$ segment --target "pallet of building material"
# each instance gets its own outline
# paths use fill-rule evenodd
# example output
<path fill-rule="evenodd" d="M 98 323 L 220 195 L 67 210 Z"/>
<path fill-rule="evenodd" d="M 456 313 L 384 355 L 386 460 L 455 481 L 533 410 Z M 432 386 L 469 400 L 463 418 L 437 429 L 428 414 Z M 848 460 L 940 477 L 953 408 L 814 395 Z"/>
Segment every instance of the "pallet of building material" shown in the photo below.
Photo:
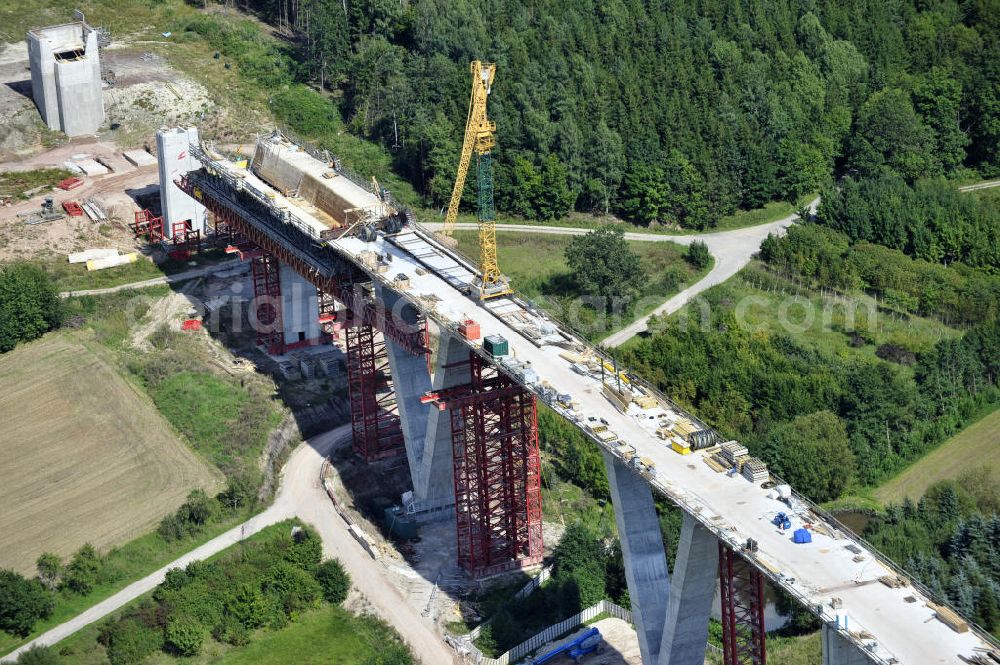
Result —
<path fill-rule="evenodd" d="M 735 441 L 729 441 L 721 444 L 721 453 L 731 464 L 735 464 L 738 459 L 748 455 L 748 451 L 746 447 Z"/>
<path fill-rule="evenodd" d="M 74 217 L 83 216 L 84 212 L 80 205 L 75 201 L 66 201 L 62 203 L 63 210 L 64 209 L 68 215 Z"/>
<path fill-rule="evenodd" d="M 83 185 L 83 181 L 79 178 L 74 177 L 70 177 L 61 181 L 56 185 L 61 189 L 68 191 L 77 188 Z"/>
<path fill-rule="evenodd" d="M 724 471 L 728 471 L 729 469 L 733 468 L 734 464 L 727 459 L 723 453 L 720 451 L 711 454 L 710 458 Z"/>
<path fill-rule="evenodd" d="M 758 458 L 753 457 L 749 457 L 743 462 L 741 471 L 742 475 L 748 480 L 755 483 L 767 480 L 769 476 L 766 464 Z"/>
<path fill-rule="evenodd" d="M 702 457 L 701 459 L 704 463 L 708 465 L 708 468 L 717 473 L 725 473 L 727 468 L 718 463 L 720 462 L 712 457 Z"/>

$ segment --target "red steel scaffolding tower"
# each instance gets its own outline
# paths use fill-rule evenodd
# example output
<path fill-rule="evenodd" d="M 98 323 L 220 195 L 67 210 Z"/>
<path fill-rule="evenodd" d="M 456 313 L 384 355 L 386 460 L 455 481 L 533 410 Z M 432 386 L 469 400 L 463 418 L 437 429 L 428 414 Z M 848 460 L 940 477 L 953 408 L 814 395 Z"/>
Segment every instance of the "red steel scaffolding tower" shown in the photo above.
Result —
<path fill-rule="evenodd" d="M 742 556 L 720 541 L 719 546 L 719 556 L 724 665 L 766 665 L 765 629 L 764 620 L 764 576 Z"/>
<path fill-rule="evenodd" d="M 255 321 L 257 344 L 266 348 L 269 354 L 282 354 L 285 350 L 284 330 L 281 307 L 280 265 L 274 254 L 262 253 L 251 258 L 251 270 L 254 293 Z"/>
<path fill-rule="evenodd" d="M 462 395 L 446 401 L 451 413 L 455 502 L 459 564 L 476 577 L 483 577 L 541 562 L 543 556 L 540 458 L 539 454 L 535 397 L 474 353 L 470 353 L 470 383 Z"/>
<path fill-rule="evenodd" d="M 404 452 L 405 446 L 391 378 L 385 339 L 374 327 L 355 321 L 348 324 L 345 331 L 349 393 L 354 451 L 367 462 L 394 457 Z"/>

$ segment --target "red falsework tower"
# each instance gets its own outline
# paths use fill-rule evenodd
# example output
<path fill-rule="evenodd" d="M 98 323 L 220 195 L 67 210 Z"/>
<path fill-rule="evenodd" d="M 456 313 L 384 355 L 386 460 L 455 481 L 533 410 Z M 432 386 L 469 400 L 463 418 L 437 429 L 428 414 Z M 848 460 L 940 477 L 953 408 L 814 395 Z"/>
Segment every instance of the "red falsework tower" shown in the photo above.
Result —
<path fill-rule="evenodd" d="M 764 622 L 764 576 L 742 556 L 720 541 L 719 546 L 719 556 L 724 665 L 766 665 L 765 627 Z"/>
<path fill-rule="evenodd" d="M 393 457 L 405 452 L 404 441 L 393 388 L 384 337 L 374 327 L 355 321 L 345 329 L 349 393 L 354 451 L 367 462 Z"/>
<path fill-rule="evenodd" d="M 257 333 L 257 344 L 266 348 L 269 354 L 282 354 L 285 350 L 284 330 L 281 309 L 280 265 L 276 257 L 268 253 L 262 253 L 251 258 L 251 269 L 254 292 L 254 299 L 255 325 Z"/>
<path fill-rule="evenodd" d="M 459 564 L 476 577 L 483 577 L 541 562 L 543 556 L 540 458 L 539 454 L 535 397 L 472 352 L 470 358 L 470 393 L 449 403 L 451 412 L 456 521 Z"/>

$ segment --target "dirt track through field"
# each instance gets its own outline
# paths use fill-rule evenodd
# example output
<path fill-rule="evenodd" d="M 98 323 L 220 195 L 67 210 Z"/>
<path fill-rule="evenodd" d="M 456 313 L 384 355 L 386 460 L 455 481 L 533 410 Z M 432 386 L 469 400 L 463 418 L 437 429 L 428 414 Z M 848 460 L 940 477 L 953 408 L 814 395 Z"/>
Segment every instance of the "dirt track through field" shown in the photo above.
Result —
<path fill-rule="evenodd" d="M 33 573 L 36 556 L 47 550 L 66 557 L 86 541 L 104 549 L 147 533 L 158 520 L 181 504 L 190 490 L 200 487 L 212 492 L 222 487 L 222 476 L 194 454 L 175 434 L 147 398 L 123 379 L 107 362 L 67 335 L 55 334 L 0 356 L 0 506 L 0 568 L 9 567 L 24 573 Z"/>

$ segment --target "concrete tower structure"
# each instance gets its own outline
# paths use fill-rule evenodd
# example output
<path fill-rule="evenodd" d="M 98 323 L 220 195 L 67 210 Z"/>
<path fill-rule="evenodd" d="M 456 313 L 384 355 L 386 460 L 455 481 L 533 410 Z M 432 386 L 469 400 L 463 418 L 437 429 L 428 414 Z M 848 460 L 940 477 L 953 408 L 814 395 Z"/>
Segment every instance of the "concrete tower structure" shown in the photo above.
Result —
<path fill-rule="evenodd" d="M 70 137 L 95 133 L 103 123 L 105 118 L 97 31 L 82 21 L 28 31 L 26 38 L 32 82 L 32 95 L 43 120 L 50 129 L 62 131 Z"/>
<path fill-rule="evenodd" d="M 165 237 L 172 239 L 174 224 L 190 220 L 190 230 L 199 230 L 204 238 L 207 228 L 207 215 L 205 207 L 177 187 L 175 180 L 188 172 L 201 168 L 200 162 L 191 155 L 190 146 L 199 144 L 197 128 L 181 128 L 161 129 L 157 131 L 156 139 L 163 220 Z"/>

